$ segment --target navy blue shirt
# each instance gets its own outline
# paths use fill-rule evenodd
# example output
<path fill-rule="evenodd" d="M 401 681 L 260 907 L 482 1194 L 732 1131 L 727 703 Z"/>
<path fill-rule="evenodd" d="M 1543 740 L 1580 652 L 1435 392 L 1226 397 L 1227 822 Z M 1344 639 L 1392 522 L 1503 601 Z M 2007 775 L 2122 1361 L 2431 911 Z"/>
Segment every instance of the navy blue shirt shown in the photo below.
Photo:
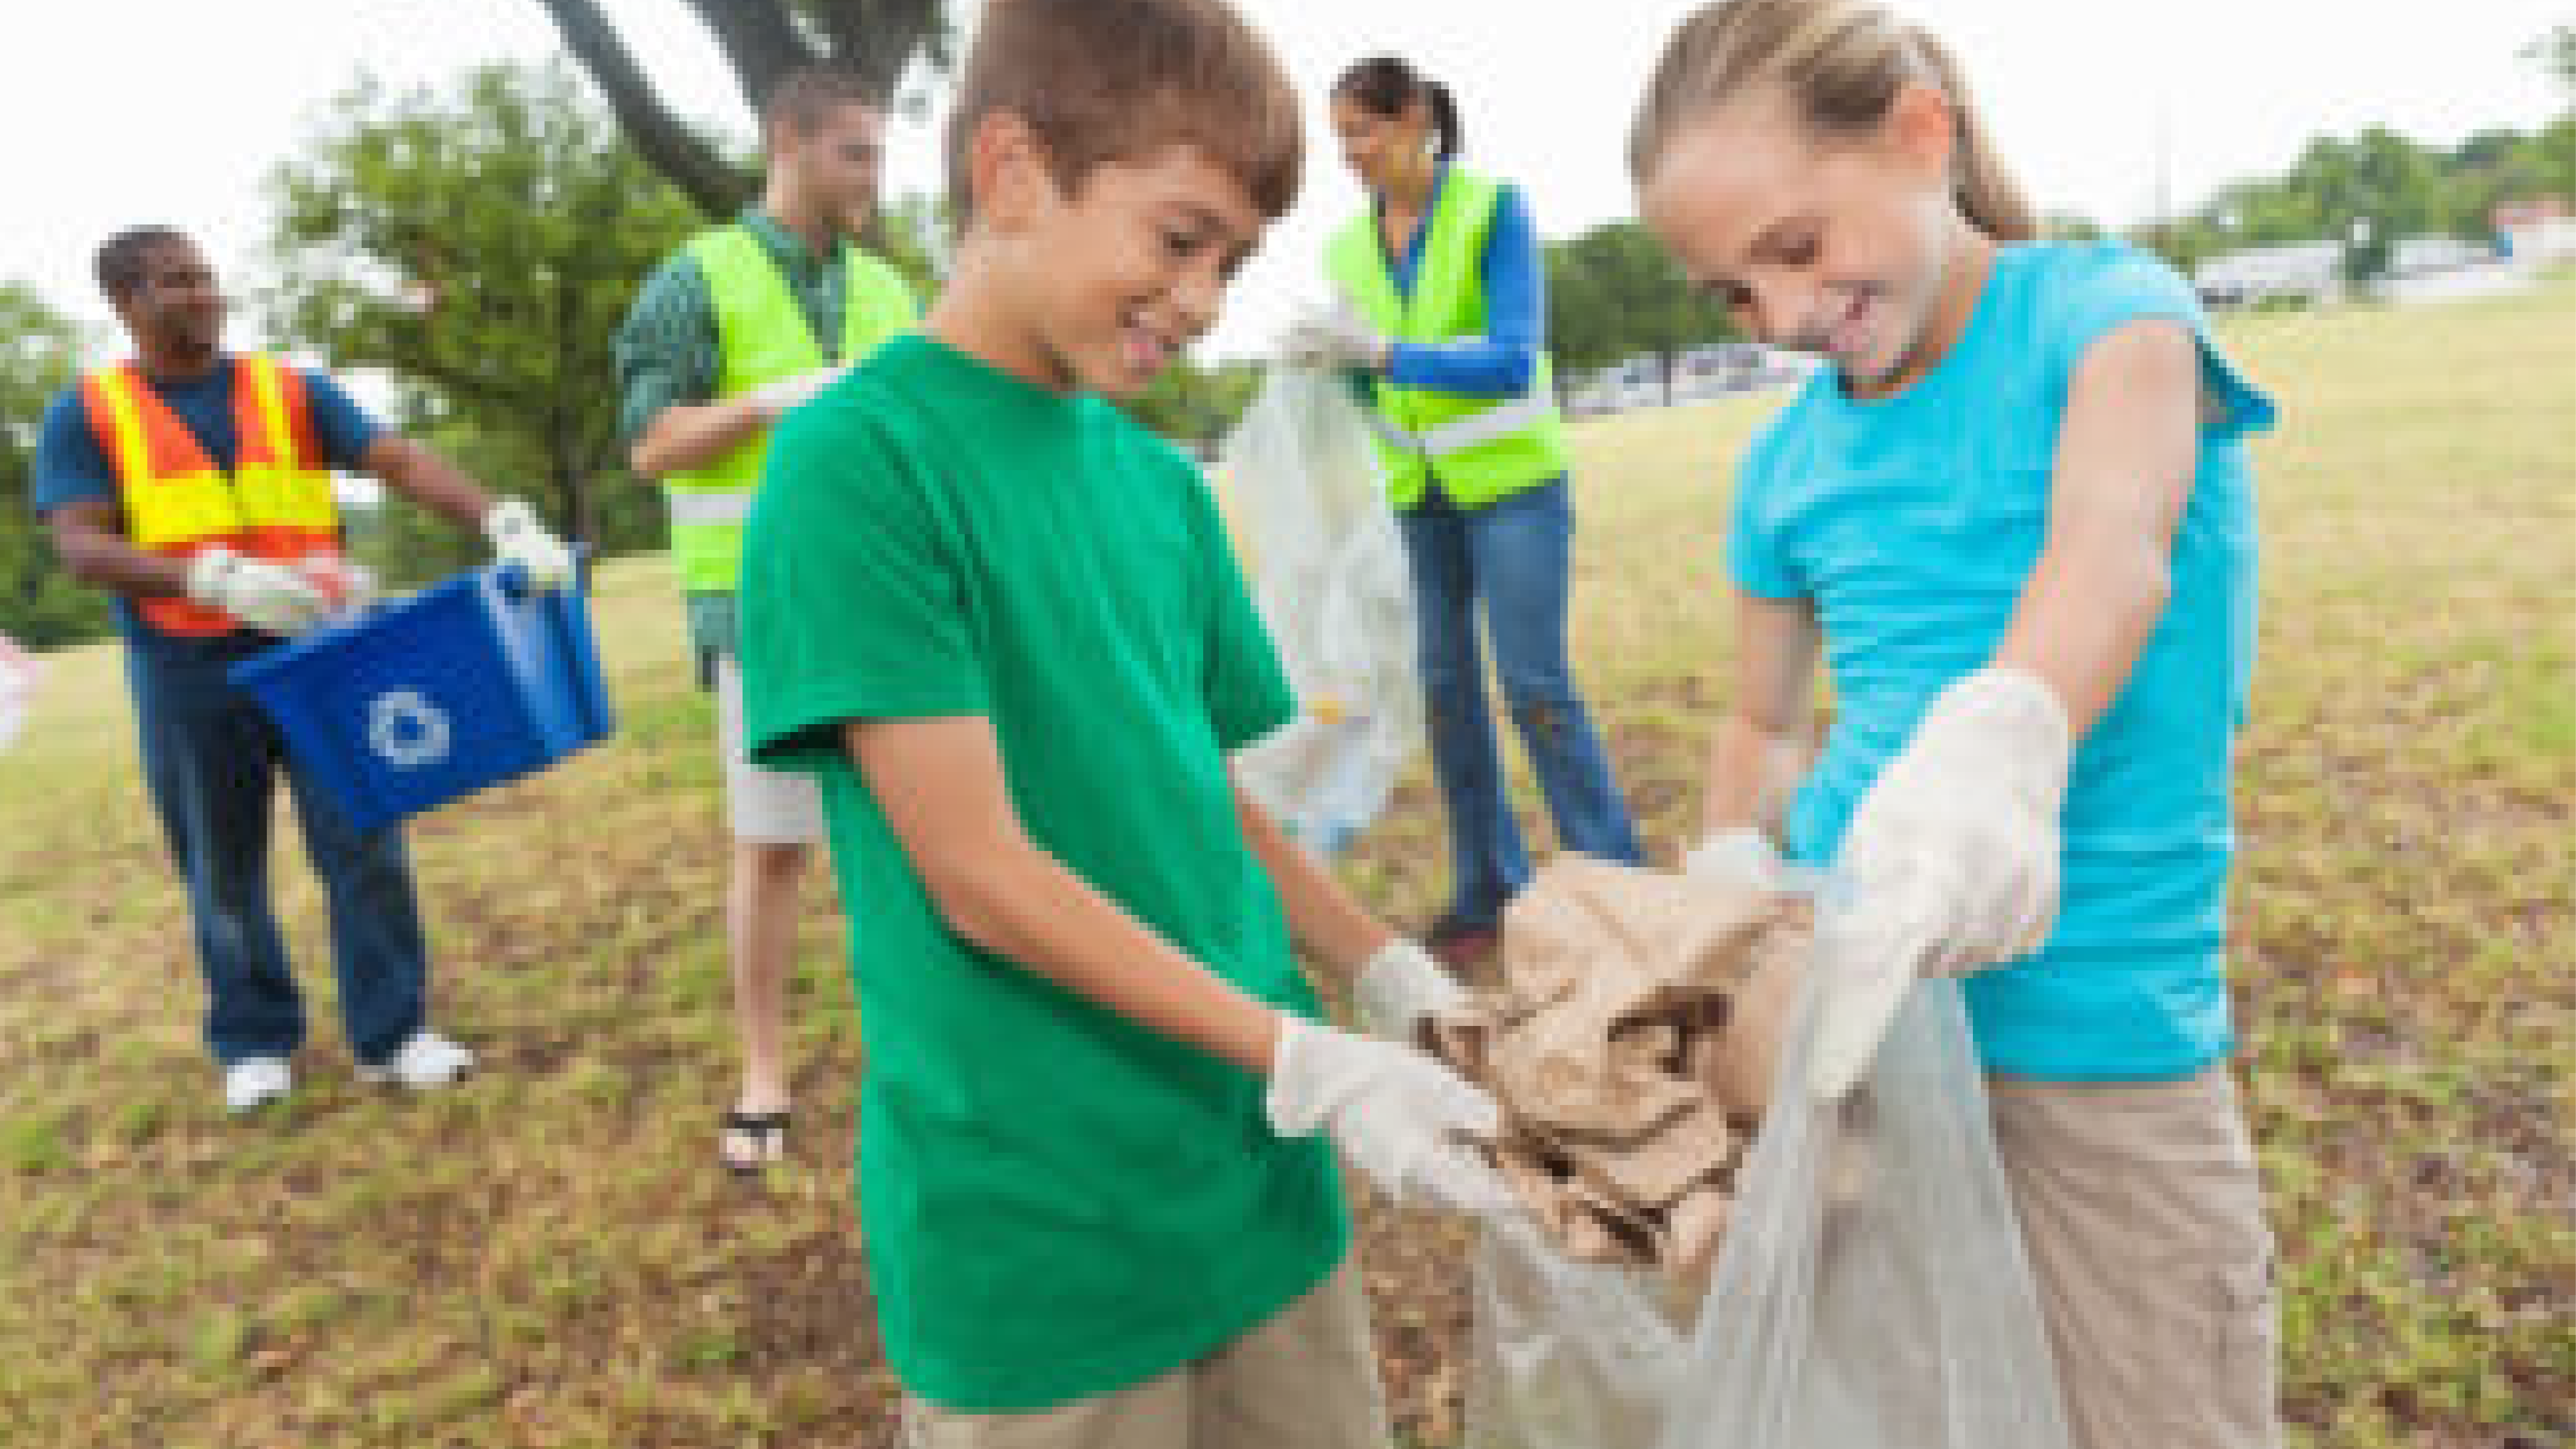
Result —
<path fill-rule="evenodd" d="M 35 460 L 31 504 L 40 517 L 69 503 L 117 500 L 117 473 L 102 441 L 90 425 L 76 384 L 57 395 L 45 412 Z M 232 399 L 233 359 L 226 357 L 202 377 L 171 381 L 144 375 L 145 384 L 171 409 L 220 470 L 230 473 L 238 458 Z M 325 375 L 310 370 L 296 369 L 305 384 L 314 434 L 327 466 L 336 471 L 356 471 L 383 429 Z M 131 601 L 119 595 L 116 602 L 120 626 L 130 643 L 149 643 L 165 648 L 194 642 L 170 638 L 144 624 Z"/>

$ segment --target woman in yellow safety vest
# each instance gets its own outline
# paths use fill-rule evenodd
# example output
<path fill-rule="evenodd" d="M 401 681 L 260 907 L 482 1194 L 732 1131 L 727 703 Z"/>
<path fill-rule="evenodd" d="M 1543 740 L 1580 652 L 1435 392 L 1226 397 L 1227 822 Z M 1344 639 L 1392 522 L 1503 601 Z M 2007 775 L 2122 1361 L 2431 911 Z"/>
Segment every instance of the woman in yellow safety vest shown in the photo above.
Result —
<path fill-rule="evenodd" d="M 1572 521 L 1566 446 L 1544 345 L 1544 277 L 1535 232 L 1517 190 L 1455 164 L 1462 130 L 1450 92 L 1397 57 L 1381 56 L 1356 63 L 1335 83 L 1330 110 L 1347 161 L 1369 192 L 1372 204 L 1334 237 L 1326 254 L 1339 305 L 1297 321 L 1285 349 L 1296 361 L 1352 369 L 1362 387 L 1411 568 L 1433 757 L 1448 817 L 1455 875 L 1451 904 L 1427 937 L 1434 952 L 1454 967 L 1492 949 L 1502 908 L 1529 878 L 1529 861 L 1507 801 L 1475 624 L 1481 606 L 1503 690 L 1565 848 L 1629 864 L 1642 859 L 1636 832 L 1568 663 L 1566 636 Z"/>

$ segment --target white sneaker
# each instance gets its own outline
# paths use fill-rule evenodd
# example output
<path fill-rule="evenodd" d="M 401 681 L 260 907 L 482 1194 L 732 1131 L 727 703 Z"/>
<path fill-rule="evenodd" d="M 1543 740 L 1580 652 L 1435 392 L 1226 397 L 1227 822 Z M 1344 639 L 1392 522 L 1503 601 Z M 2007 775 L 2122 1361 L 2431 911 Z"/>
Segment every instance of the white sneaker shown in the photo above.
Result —
<path fill-rule="evenodd" d="M 416 1090 L 451 1084 L 473 1066 L 475 1058 L 470 1050 L 426 1028 L 410 1036 L 387 1062 L 359 1065 L 360 1079 L 370 1083 L 396 1083 Z"/>
<path fill-rule="evenodd" d="M 224 1098 L 227 1111 L 234 1113 L 247 1112 L 284 1098 L 292 1087 L 290 1066 L 285 1059 L 273 1057 L 251 1057 L 233 1063 L 224 1070 Z"/>

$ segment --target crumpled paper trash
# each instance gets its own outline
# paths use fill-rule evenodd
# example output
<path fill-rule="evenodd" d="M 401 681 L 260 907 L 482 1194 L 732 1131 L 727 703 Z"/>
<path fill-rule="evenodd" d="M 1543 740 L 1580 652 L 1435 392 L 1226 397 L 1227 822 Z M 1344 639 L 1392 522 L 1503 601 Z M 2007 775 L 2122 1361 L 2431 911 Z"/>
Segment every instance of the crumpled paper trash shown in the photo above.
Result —
<path fill-rule="evenodd" d="M 1713 1264 L 1743 1157 L 1755 1135 L 1814 935 L 1813 902 L 1806 896 L 1569 856 L 1547 866 L 1506 912 L 1499 986 L 1421 1025 L 1423 1047 L 1493 1094 L 1504 1110 L 1501 1131 L 1478 1144 L 1557 1246 L 1577 1261 L 1654 1267 L 1684 1279 L 1701 1278 Z"/>

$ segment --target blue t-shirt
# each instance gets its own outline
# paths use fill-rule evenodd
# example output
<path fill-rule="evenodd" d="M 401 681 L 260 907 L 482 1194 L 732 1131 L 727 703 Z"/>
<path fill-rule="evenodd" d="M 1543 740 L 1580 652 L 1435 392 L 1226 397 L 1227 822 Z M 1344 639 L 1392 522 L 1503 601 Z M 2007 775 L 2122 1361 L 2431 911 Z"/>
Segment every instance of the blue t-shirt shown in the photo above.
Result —
<path fill-rule="evenodd" d="M 1896 396 L 1862 401 L 1845 395 L 1835 369 L 1821 370 L 1755 441 L 1743 462 L 1729 545 L 1730 574 L 1756 597 L 1810 600 L 1818 613 L 1835 697 L 1834 727 L 1789 812 L 1787 850 L 1802 862 L 1830 862 L 1858 801 L 1942 689 L 1991 658 L 2042 549 L 2058 431 L 2079 357 L 2110 331 L 2144 318 L 2180 321 L 2200 339 L 2205 404 L 2196 478 L 2172 548 L 2172 597 L 2122 691 L 2077 749 L 2064 809 L 2062 897 L 2056 930 L 2039 954 L 1971 976 L 1964 988 L 1982 1059 L 1989 1070 L 2055 1081 L 2158 1080 L 2190 1075 L 2232 1046 L 2224 967 L 2226 888 L 2234 842 L 2230 803 L 2230 750 L 2245 713 L 2255 627 L 2255 525 L 2244 435 L 2270 426 L 2274 410 L 2218 353 L 2192 289 L 2158 259 L 2120 243 L 2042 243 L 2001 247 L 1963 336 L 1927 375 Z"/>
<path fill-rule="evenodd" d="M 56 395 L 43 417 L 34 470 L 30 504 L 39 516 L 76 501 L 114 501 L 118 495 L 117 475 L 103 441 L 90 425 L 76 385 Z M 220 470 L 230 473 L 238 459 L 231 388 L 234 362 L 228 356 L 204 376 L 176 381 L 146 376 L 144 382 L 171 409 Z M 379 426 L 324 374 L 302 369 L 315 437 L 327 465 L 337 471 L 355 471 L 381 432 Z M 120 595 L 115 602 L 119 624 L 129 642 L 164 649 L 194 647 L 203 642 L 166 636 L 144 623 L 134 604 Z"/>

